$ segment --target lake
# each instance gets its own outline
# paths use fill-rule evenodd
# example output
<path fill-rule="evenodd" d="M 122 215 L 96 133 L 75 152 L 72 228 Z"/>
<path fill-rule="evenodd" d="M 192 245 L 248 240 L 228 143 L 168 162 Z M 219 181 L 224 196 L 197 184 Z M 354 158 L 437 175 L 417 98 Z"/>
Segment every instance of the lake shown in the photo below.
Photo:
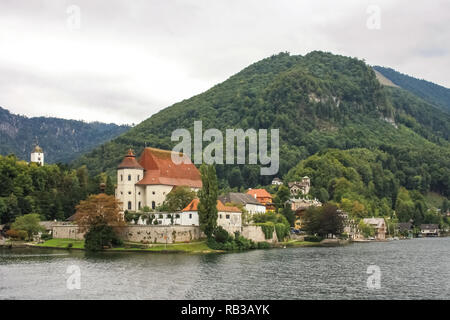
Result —
<path fill-rule="evenodd" d="M 0 248 L 0 299 L 450 299 L 450 238 L 427 238 L 386 242 L 356 243 L 341 247 L 322 247 L 257 250 L 240 253 L 200 255 L 147 253 L 109 252 L 94 254 L 88 254 L 83 251 L 71 251 L 33 248 L 13 249 Z M 366 272 L 370 265 L 378 266 L 380 271 L 379 288 L 368 288 L 367 280 L 370 275 Z M 73 270 L 80 270 L 80 289 L 68 289 L 66 281 L 76 275 Z"/>

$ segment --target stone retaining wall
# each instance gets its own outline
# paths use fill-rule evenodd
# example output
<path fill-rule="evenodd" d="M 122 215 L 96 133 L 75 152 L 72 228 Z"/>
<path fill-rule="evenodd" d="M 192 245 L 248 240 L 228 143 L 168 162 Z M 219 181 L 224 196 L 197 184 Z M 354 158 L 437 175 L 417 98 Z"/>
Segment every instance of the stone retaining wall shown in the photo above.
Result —
<path fill-rule="evenodd" d="M 181 226 L 177 225 L 171 226 L 147 225 L 131 225 L 122 228 L 120 235 L 123 240 L 132 242 L 151 243 L 163 243 L 186 242 L 197 240 L 204 237 L 204 235 L 198 226 Z M 264 241 L 272 243 L 277 242 L 275 230 L 271 239 L 265 239 L 261 226 L 246 226 L 241 228 L 233 228 L 233 230 L 227 230 L 231 233 L 238 231 L 246 238 L 258 242 L 262 242 Z M 84 233 L 79 232 L 78 226 L 74 225 L 55 225 L 52 230 L 53 238 L 60 238 L 81 240 L 84 239 Z"/>

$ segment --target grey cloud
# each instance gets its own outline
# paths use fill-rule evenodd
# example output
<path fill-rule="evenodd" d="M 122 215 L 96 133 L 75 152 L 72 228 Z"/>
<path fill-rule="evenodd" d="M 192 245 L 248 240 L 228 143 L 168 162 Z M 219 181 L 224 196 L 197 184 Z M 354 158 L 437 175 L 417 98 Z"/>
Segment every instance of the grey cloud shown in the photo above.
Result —
<path fill-rule="evenodd" d="M 412 1 L 343 1 L 239 0 L 118 1 L 43 1 L 7 0 L 0 3 L 0 50 L 23 48 L 30 51 L 23 58 L 7 61 L 0 56 L 0 105 L 7 106 L 11 111 L 32 114 L 39 112 L 69 117 L 75 109 L 80 111 L 72 116 L 88 120 L 111 121 L 125 123 L 138 122 L 172 103 L 199 93 L 234 74 L 255 61 L 282 51 L 289 51 L 294 54 L 304 54 L 312 50 L 323 50 L 365 59 L 368 63 L 389 66 L 409 74 L 450 87 L 450 78 L 441 70 L 449 70 L 450 30 L 446 24 L 450 19 L 450 4 L 444 0 L 430 2 Z M 71 33 L 65 25 L 68 16 L 65 9 L 73 3 L 81 8 L 81 29 Z M 369 30 L 366 25 L 368 16 L 367 7 L 375 4 L 381 8 L 381 30 Z M 64 72 L 57 70 L 65 66 L 59 55 L 61 51 L 68 55 L 66 60 L 81 69 Z M 33 50 L 28 49 L 34 44 L 30 38 L 42 42 L 42 46 Z M 55 58 L 54 71 L 49 66 L 48 57 Z M 59 46 L 75 45 L 72 53 Z M 28 98 L 19 96 L 16 92 L 28 93 Z M 17 43 L 10 45 L 11 34 Z M 104 50 L 105 58 L 96 50 Z M 29 105 L 32 96 L 34 104 Z M 41 67 L 42 62 L 48 69 Z"/>

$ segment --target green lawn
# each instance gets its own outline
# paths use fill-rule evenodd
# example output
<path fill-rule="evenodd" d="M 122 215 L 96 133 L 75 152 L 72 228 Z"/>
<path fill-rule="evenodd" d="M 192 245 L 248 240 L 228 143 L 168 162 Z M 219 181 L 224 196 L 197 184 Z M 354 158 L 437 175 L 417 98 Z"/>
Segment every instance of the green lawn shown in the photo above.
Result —
<path fill-rule="evenodd" d="M 220 252 L 220 251 L 209 248 L 204 241 L 197 241 L 199 242 L 188 243 L 184 243 L 166 244 L 168 245 L 162 244 L 154 244 L 147 248 L 133 248 L 131 244 L 130 247 L 124 247 L 108 249 L 111 251 L 139 251 L 162 252 L 174 252 L 197 253 L 205 253 Z"/>
<path fill-rule="evenodd" d="M 69 248 L 69 244 L 71 243 L 72 244 L 72 248 L 79 249 L 84 249 L 84 240 L 63 239 L 50 239 L 41 244 L 40 244 L 36 246 L 45 247 L 65 248 Z"/>
<path fill-rule="evenodd" d="M 150 244 L 148 248 L 144 245 L 139 243 L 134 243 L 128 242 L 122 247 L 112 248 L 104 251 L 131 251 L 144 252 L 148 251 L 153 252 L 174 252 L 197 253 L 205 253 L 220 252 L 220 251 L 211 249 L 207 246 L 205 241 L 197 241 L 190 243 L 183 243 L 167 244 L 167 246 L 164 244 Z M 65 248 L 69 248 L 69 244 L 72 243 L 72 248 L 79 249 L 84 249 L 84 240 L 62 239 L 50 239 L 43 243 L 36 246 L 42 247 Z"/>
<path fill-rule="evenodd" d="M 305 246 L 303 247 L 312 246 L 319 246 L 321 245 L 320 242 L 301 241 L 297 240 L 288 240 L 290 241 L 282 242 L 279 244 L 284 245 L 287 247 L 300 247 Z"/>

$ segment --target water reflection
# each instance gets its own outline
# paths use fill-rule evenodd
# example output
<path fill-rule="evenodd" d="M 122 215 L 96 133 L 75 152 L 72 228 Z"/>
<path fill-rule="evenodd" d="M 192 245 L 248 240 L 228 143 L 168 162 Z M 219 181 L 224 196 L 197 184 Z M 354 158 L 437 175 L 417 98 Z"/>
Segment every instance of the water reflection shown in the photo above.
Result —
<path fill-rule="evenodd" d="M 450 271 L 449 238 L 435 239 L 420 239 L 382 243 L 367 243 L 335 248 L 295 248 L 253 251 L 241 253 L 210 255 L 161 254 L 123 252 L 106 252 L 90 254 L 77 250 L 66 251 L 50 249 L 0 249 L 0 299 L 222 299 L 417 299 L 450 299 L 449 287 Z M 366 287 L 368 265 L 378 265 L 381 270 L 381 290 L 371 290 Z M 67 269 L 71 265 L 79 266 L 81 273 L 81 290 L 68 290 L 66 284 L 68 278 Z"/>

